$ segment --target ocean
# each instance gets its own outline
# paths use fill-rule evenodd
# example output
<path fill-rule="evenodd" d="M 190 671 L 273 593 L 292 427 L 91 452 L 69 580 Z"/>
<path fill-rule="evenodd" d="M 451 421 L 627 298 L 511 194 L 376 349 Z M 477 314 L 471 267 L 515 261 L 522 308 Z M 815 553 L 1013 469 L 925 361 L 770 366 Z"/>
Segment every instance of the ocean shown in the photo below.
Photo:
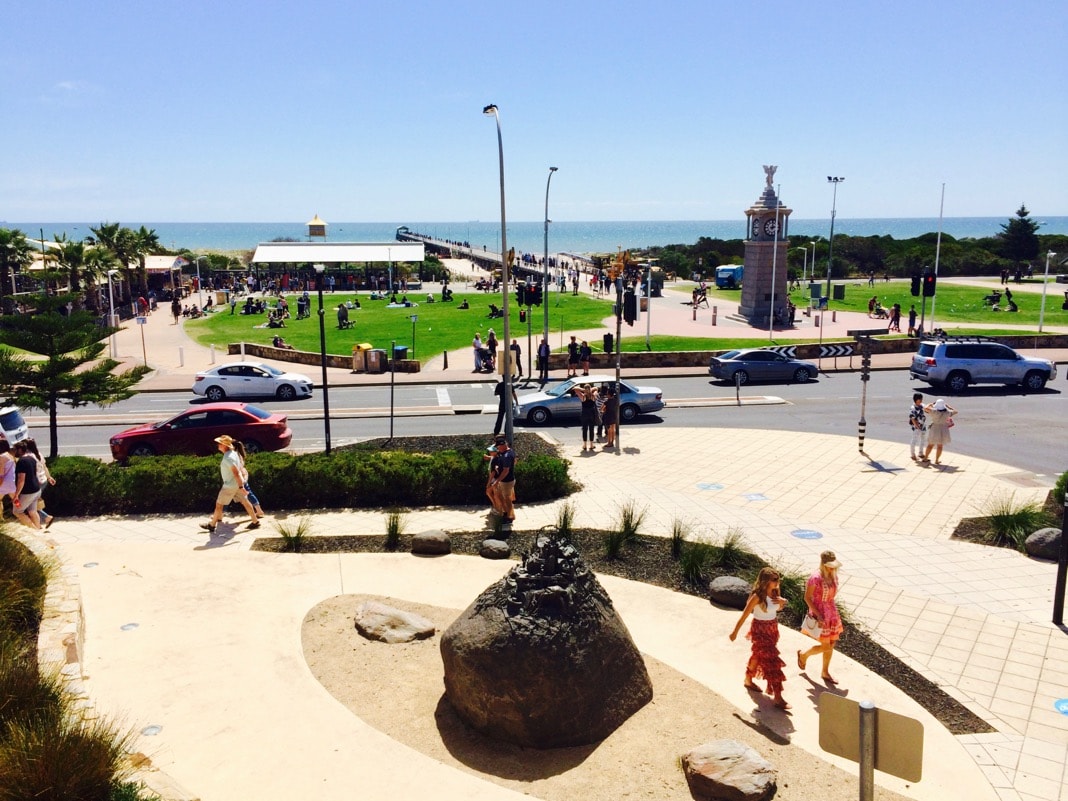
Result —
<path fill-rule="evenodd" d="M 555 253 L 614 253 L 618 248 L 629 249 L 676 244 L 694 245 L 699 238 L 744 239 L 747 235 L 745 217 L 734 221 L 708 221 L 551 222 L 549 230 L 549 251 Z M 306 223 L 182 223 L 121 221 L 123 225 L 136 229 L 142 225 L 155 231 L 163 245 L 174 250 L 213 251 L 243 251 L 281 237 L 304 240 L 308 237 Z M 329 223 L 327 230 L 329 240 L 340 242 L 382 242 L 394 240 L 397 227 L 403 225 L 413 232 L 497 251 L 499 247 L 500 221 L 472 221 L 468 222 Z M 835 233 L 860 236 L 889 235 L 896 239 L 907 239 L 938 231 L 938 218 L 839 219 L 835 219 Z M 942 232 L 956 238 L 979 238 L 997 235 L 1009 217 L 944 218 Z M 29 237 L 50 239 L 64 232 L 69 239 L 82 239 L 91 235 L 91 228 L 101 223 L 0 223 L 0 227 L 19 228 Z M 508 245 L 520 252 L 542 253 L 544 246 L 544 221 L 508 222 Z M 790 219 L 789 235 L 828 238 L 830 231 L 830 219 Z M 1040 233 L 1068 234 L 1068 217 L 1031 217 L 1041 224 Z"/>

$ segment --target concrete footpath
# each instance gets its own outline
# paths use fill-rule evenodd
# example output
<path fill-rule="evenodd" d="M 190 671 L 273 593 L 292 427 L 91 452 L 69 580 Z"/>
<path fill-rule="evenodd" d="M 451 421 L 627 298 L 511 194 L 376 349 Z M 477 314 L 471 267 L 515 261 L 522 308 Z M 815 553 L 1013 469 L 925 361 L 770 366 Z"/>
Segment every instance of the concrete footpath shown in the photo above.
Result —
<path fill-rule="evenodd" d="M 1068 637 L 1050 622 L 1056 566 L 1010 551 L 950 540 L 951 531 L 982 499 L 1014 491 L 1018 500 L 1044 498 L 1047 490 L 1013 466 L 949 453 L 942 468 L 915 466 L 902 443 L 867 440 L 866 455 L 857 454 L 855 437 L 749 430 L 710 431 L 708 446 L 694 447 L 692 430 L 623 428 L 621 453 L 580 453 L 577 430 L 555 431 L 583 489 L 574 498 L 578 526 L 611 524 L 626 500 L 646 508 L 646 532 L 667 537 L 675 520 L 690 522 L 694 536 L 719 542 L 731 530 L 772 564 L 809 573 L 824 549 L 833 549 L 843 562 L 840 600 L 853 617 L 890 650 L 991 724 L 995 734 L 953 736 L 901 692 L 839 654 L 832 665 L 842 693 L 921 720 L 924 726 L 924 779 L 912 785 L 877 772 L 878 784 L 912 798 L 1023 801 L 1068 801 L 1068 718 L 1059 711 L 1068 695 Z M 506 800 L 520 795 L 414 752 L 354 717 L 316 682 L 301 656 L 300 623 L 315 603 L 337 594 L 372 593 L 460 610 L 510 566 L 470 557 L 415 558 L 409 555 L 269 555 L 248 550 L 254 534 L 225 522 L 213 537 L 196 528 L 202 517 L 60 519 L 45 536 L 80 589 L 85 615 L 85 686 L 100 712 L 118 717 L 137 732 L 134 745 L 191 794 L 204 800 L 379 797 Z M 818 669 L 800 675 L 790 655 L 804 644 L 801 634 L 783 630 L 781 649 L 788 663 L 785 695 L 795 707 L 787 718 L 746 694 L 740 685 L 748 648 L 726 640 L 738 614 L 657 588 L 607 577 L 603 580 L 641 650 L 724 695 L 744 720 L 752 720 L 853 774 L 856 766 L 820 752 L 817 739 Z M 190 343 L 161 310 L 143 328 L 154 374 L 145 385 L 188 387 L 211 353 Z M 379 511 L 333 511 L 306 514 L 313 534 L 383 533 L 385 516 Z M 414 509 L 407 515 L 408 529 L 482 530 L 486 520 L 483 508 Z M 553 524 L 562 502 L 525 506 L 520 486 L 518 529 Z M 141 357 L 140 331 L 128 330 L 117 337 L 121 358 Z M 295 524 L 301 515 L 270 517 L 259 534 L 274 537 L 276 523 Z M 371 378 L 337 370 L 339 383 Z M 431 369 L 408 380 L 428 380 Z"/>

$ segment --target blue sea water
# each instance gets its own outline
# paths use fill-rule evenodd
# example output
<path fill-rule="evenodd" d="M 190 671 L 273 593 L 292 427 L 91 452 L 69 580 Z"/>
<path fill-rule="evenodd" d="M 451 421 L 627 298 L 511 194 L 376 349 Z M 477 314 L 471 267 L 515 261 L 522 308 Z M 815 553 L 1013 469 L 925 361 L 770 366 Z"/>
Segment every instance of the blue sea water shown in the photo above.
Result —
<path fill-rule="evenodd" d="M 619 248 L 628 249 L 675 244 L 695 244 L 699 238 L 744 239 L 747 234 L 745 217 L 734 221 L 710 221 L 552 222 L 549 231 L 549 251 L 556 253 L 612 253 Z M 123 225 L 136 229 L 142 225 L 155 231 L 164 247 L 200 251 L 253 250 L 257 244 L 283 237 L 303 241 L 308 237 L 306 223 L 183 223 L 122 221 Z M 401 222 L 393 223 L 339 222 L 328 225 L 328 240 L 340 242 L 382 242 L 394 240 L 397 227 L 403 225 L 415 232 L 498 251 L 500 243 L 500 221 L 440 222 Z M 896 239 L 907 239 L 938 231 L 938 218 L 839 219 L 835 219 L 835 233 L 859 236 L 888 235 Z M 999 234 L 1008 217 L 944 218 L 942 232 L 956 238 L 980 238 Z M 64 232 L 69 239 L 84 239 L 98 223 L 30 223 L 0 223 L 0 227 L 19 228 L 29 237 L 50 239 Z M 544 247 L 544 221 L 508 222 L 507 243 L 519 252 L 541 253 Z M 829 237 L 830 219 L 790 219 L 789 233 L 794 236 Z M 1032 218 L 1041 223 L 1041 234 L 1068 234 L 1068 217 Z"/>

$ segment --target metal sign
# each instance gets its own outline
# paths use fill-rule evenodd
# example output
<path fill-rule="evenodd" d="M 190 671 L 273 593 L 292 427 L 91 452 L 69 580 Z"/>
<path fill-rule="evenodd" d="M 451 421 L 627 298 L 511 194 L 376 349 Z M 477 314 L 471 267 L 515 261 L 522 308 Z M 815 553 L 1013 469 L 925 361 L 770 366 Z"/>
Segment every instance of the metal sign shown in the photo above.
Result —
<path fill-rule="evenodd" d="M 138 325 L 145 325 L 147 322 L 147 318 L 142 316 L 139 316 L 135 318 L 135 320 Z"/>
<path fill-rule="evenodd" d="M 851 344 L 839 344 L 837 345 L 826 345 L 820 346 L 820 358 L 827 357 L 849 356 L 853 354 L 855 347 Z"/>
<path fill-rule="evenodd" d="M 919 721 L 886 710 L 878 709 L 869 701 L 861 703 L 825 691 L 820 695 L 818 707 L 820 721 L 819 732 L 819 744 L 824 751 L 860 763 L 861 799 L 866 801 L 873 796 L 865 794 L 865 785 L 871 783 L 871 772 L 874 768 L 907 781 L 918 782 L 922 779 L 923 727 Z"/>

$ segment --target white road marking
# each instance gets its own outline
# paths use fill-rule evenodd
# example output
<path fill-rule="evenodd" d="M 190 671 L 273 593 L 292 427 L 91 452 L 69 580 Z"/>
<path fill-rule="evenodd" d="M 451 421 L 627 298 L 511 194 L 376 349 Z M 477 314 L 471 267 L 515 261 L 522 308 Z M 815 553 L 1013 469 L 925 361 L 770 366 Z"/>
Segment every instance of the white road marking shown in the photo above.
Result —
<path fill-rule="evenodd" d="M 448 389 L 447 387 L 437 387 L 436 390 L 437 401 L 439 406 L 447 407 L 451 405 L 451 401 Z"/>

